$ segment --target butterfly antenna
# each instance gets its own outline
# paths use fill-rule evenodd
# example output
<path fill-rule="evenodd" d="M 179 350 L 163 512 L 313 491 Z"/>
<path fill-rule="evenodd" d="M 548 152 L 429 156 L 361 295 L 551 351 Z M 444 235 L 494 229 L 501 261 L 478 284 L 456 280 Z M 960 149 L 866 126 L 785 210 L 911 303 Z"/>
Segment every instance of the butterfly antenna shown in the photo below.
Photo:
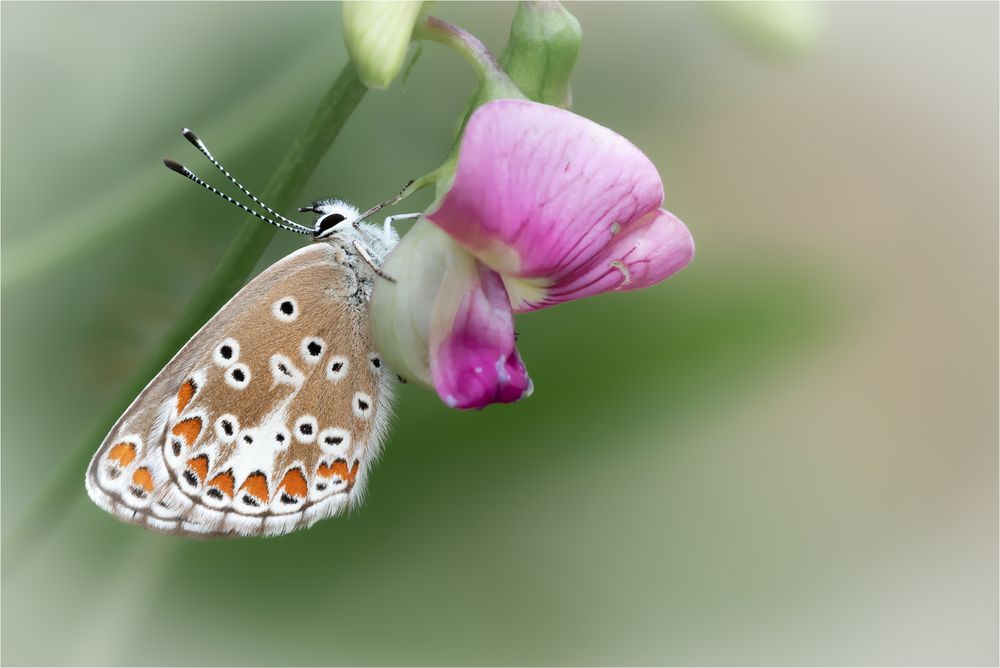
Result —
<path fill-rule="evenodd" d="M 261 220 L 282 229 L 302 234 L 311 235 L 313 231 L 297 224 L 293 223 L 294 227 L 271 219 L 253 210 L 222 192 L 205 182 L 190 170 L 184 166 L 170 159 L 164 159 L 164 164 L 170 169 L 184 176 L 206 189 L 240 208 Z"/>
<path fill-rule="evenodd" d="M 357 229 L 359 223 L 370 217 L 385 207 L 391 206 L 397 203 L 403 199 L 407 191 L 414 182 L 412 179 L 406 185 L 398 194 L 383 202 L 374 206 L 361 214 L 350 223 Z"/>
<path fill-rule="evenodd" d="M 226 170 L 223 166 L 213 155 L 204 143 L 194 132 L 187 128 L 183 128 L 182 135 L 193 145 L 218 169 L 238 188 L 254 202 L 275 217 L 292 226 L 305 228 L 303 226 L 283 216 L 264 203 L 254 195 Z"/>

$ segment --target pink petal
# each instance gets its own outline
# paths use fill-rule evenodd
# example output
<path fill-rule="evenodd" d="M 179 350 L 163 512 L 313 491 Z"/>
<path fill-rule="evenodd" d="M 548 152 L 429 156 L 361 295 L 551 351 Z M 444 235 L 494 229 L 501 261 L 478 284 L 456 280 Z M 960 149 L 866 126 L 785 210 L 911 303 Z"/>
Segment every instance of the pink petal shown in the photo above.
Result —
<path fill-rule="evenodd" d="M 514 344 L 513 313 L 501 279 L 442 231 L 425 220 L 420 220 L 390 253 L 383 268 L 396 282 L 377 281 L 369 310 L 371 328 L 376 346 L 388 367 L 411 382 L 434 388 L 445 403 L 458 408 L 480 408 L 490 403 L 516 401 L 530 392 L 531 384 Z"/>
<path fill-rule="evenodd" d="M 470 286 L 461 299 L 450 330 L 436 348 L 431 350 L 430 366 L 435 388 L 442 400 L 450 406 L 457 408 L 481 408 L 491 403 L 508 403 L 516 401 L 530 393 L 531 385 L 524 365 L 515 347 L 513 327 L 513 315 L 502 280 L 496 273 L 477 262 L 478 282 Z"/>
<path fill-rule="evenodd" d="M 524 312 L 609 291 L 626 291 L 647 287 L 663 280 L 686 266 L 694 257 L 694 243 L 688 228 L 669 212 L 659 209 L 647 214 L 621 233 L 584 267 L 548 288 L 540 302 L 524 301 L 514 305 L 517 312 Z"/>
<path fill-rule="evenodd" d="M 588 268 L 617 235 L 623 235 L 641 217 L 661 207 L 664 188 L 655 167 L 641 151 L 615 132 L 568 111 L 524 100 L 496 100 L 480 107 L 471 117 L 462 140 L 454 183 L 436 210 L 427 217 L 505 278 L 528 279 L 541 286 L 557 286 Z"/>

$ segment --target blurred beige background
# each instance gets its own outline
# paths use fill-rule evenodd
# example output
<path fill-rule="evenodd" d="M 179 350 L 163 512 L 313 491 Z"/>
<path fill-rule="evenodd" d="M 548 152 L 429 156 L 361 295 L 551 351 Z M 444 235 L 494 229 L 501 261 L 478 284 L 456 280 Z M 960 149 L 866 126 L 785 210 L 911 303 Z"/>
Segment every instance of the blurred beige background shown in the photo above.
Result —
<path fill-rule="evenodd" d="M 401 392 L 398 420 L 363 509 L 300 534 L 274 540 L 203 543 L 163 537 L 118 524 L 86 500 L 81 473 L 77 498 L 23 565 L 3 568 L 2 661 L 6 664 L 206 665 L 439 664 L 997 664 L 998 660 L 998 287 L 998 5 L 994 3 L 843 3 L 815 5 L 821 26 L 814 48 L 794 59 L 760 56 L 732 40 L 699 4 L 569 4 L 583 26 L 584 47 L 574 78 L 574 110 L 627 135 L 657 163 L 667 187 L 667 206 L 691 227 L 699 249 L 693 266 L 660 286 L 636 294 L 603 296 L 518 319 L 519 345 L 537 389 L 523 404 L 460 415 L 413 386 Z M 324 3 L 2 3 L 2 511 L 4 547 L 49 476 L 94 426 L 222 254 L 242 217 L 161 167 L 166 154 L 211 173 L 177 131 L 188 124 L 247 185 L 262 184 L 345 61 L 337 5 Z M 366 206 L 440 163 L 473 82 L 465 63 L 436 45 L 427 45 L 409 81 L 367 96 L 300 199 L 338 195 Z M 498 53 L 505 41 L 513 4 L 439 3 L 433 13 L 473 31 Z M 261 268 L 302 243 L 284 234 L 271 245 Z"/>

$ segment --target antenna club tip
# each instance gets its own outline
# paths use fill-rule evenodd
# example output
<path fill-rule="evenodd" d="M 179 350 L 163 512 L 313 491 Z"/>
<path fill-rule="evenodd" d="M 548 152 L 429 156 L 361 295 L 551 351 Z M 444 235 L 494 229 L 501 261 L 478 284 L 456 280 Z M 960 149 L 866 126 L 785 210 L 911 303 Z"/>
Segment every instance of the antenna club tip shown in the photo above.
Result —
<path fill-rule="evenodd" d="M 163 160 L 163 164 L 168 168 L 174 171 L 183 175 L 188 171 L 184 166 L 177 162 L 171 159 L 167 158 Z"/>
<path fill-rule="evenodd" d="M 192 131 L 188 128 L 182 128 L 182 134 L 188 141 L 197 146 L 201 144 L 200 138 Z"/>

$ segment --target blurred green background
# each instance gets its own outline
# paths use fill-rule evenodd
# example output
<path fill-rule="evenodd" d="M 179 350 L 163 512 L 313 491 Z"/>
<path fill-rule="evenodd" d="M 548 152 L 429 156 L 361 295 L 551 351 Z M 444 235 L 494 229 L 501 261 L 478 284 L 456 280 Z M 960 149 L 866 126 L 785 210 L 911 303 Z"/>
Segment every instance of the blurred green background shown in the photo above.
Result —
<path fill-rule="evenodd" d="M 159 536 L 120 524 L 87 500 L 81 469 L 73 503 L 24 562 L 3 565 L 2 658 L 3 664 L 260 664 L 997 664 L 997 616 L 998 4 L 815 4 L 820 26 L 814 47 L 794 59 L 749 51 L 698 4 L 569 4 L 585 33 L 574 81 L 574 110 L 626 135 L 653 159 L 665 179 L 668 207 L 690 226 L 699 248 L 693 265 L 664 284 L 638 293 L 603 296 L 518 318 L 519 344 L 537 391 L 524 403 L 473 413 L 451 412 L 426 390 L 403 387 L 393 434 L 360 511 L 279 539 L 201 542 Z M 217 262 L 244 217 L 161 166 L 167 154 L 218 180 L 177 130 L 190 125 L 250 187 L 263 185 L 345 61 L 337 5 L 322 3 L 2 3 L 2 519 L 5 544 L 52 475 L 94 427 Z M 471 71 L 456 55 L 429 43 L 408 82 L 367 95 L 299 199 L 336 195 L 369 206 L 440 163 L 473 85 Z M 514 5 L 439 3 L 433 13 L 471 30 L 498 53 L 505 42 Z M 304 243 L 297 235 L 279 234 L 257 270 Z M 423 192 L 397 209 L 416 210 L 429 202 Z"/>

